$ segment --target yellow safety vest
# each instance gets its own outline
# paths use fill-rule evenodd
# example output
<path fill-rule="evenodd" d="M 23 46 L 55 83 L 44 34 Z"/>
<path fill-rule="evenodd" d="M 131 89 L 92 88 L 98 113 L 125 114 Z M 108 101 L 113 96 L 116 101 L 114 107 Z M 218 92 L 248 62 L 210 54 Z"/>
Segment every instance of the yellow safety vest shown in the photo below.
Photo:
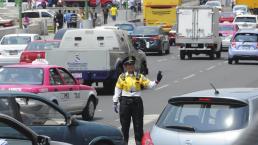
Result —
<path fill-rule="evenodd" d="M 117 14 L 117 8 L 116 7 L 112 7 L 110 10 L 110 12 L 112 16 L 116 16 Z"/>
<path fill-rule="evenodd" d="M 149 85 L 151 81 L 145 77 L 145 76 L 141 74 L 136 74 L 136 73 L 132 75 L 131 75 L 127 73 L 120 75 L 116 84 L 116 87 L 124 91 L 129 92 L 137 92 L 142 90 L 142 86 L 143 88 L 147 88 Z"/>

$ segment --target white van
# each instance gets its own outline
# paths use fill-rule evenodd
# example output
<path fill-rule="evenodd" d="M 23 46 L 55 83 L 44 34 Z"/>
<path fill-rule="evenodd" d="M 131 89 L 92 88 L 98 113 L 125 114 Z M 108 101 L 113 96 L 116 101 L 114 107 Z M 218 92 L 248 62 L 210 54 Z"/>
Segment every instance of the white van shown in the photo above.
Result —
<path fill-rule="evenodd" d="M 140 50 L 136 50 L 133 46 L 129 37 L 126 31 L 121 30 L 109 29 L 72 29 L 66 31 L 61 41 L 59 49 L 49 50 L 46 51 L 46 58 L 49 64 L 53 64 L 66 67 L 75 77 L 83 80 L 85 84 L 90 85 L 95 82 L 98 84 L 99 82 L 103 82 L 103 87 L 109 90 L 113 90 L 118 75 L 122 73 L 124 69 L 123 66 L 123 62 L 127 57 L 132 56 L 136 61 L 136 67 L 141 73 L 146 74 L 148 73 L 147 62 L 145 53 Z"/>
<path fill-rule="evenodd" d="M 26 16 L 25 15 L 29 17 L 31 19 L 29 20 L 35 21 L 46 20 L 47 24 L 47 26 L 53 26 L 53 20 L 55 15 L 55 11 L 50 10 L 46 9 L 34 9 L 32 10 L 23 11 L 22 13 L 22 17 Z"/>

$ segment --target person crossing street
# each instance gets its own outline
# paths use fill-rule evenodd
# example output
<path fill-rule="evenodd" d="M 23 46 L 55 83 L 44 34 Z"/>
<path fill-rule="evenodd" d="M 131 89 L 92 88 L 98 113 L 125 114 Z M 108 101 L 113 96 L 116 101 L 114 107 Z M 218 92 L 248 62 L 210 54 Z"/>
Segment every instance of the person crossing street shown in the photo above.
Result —
<path fill-rule="evenodd" d="M 130 57 L 124 63 L 124 65 L 126 72 L 121 74 L 118 79 L 115 89 L 115 93 L 113 97 L 113 106 L 115 113 L 119 113 L 120 118 L 120 122 L 122 127 L 121 129 L 124 136 L 124 140 L 128 145 L 129 136 L 129 132 L 131 120 L 132 118 L 134 128 L 136 145 L 141 145 L 141 140 L 143 136 L 143 121 L 144 111 L 143 102 L 141 98 L 141 90 L 149 88 L 153 88 L 158 85 L 162 78 L 162 72 L 160 71 L 158 72 L 156 81 L 151 81 L 142 74 L 136 72 L 134 64 L 135 64 L 135 60 L 134 59 Z M 120 102 L 120 107 L 119 105 Z"/>

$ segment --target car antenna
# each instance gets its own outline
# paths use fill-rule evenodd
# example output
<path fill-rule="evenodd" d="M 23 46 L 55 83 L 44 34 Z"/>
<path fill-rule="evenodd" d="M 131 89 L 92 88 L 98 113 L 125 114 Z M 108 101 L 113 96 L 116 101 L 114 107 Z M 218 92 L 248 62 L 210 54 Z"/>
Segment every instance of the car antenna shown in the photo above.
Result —
<path fill-rule="evenodd" d="M 216 96 L 217 94 L 218 96 L 219 92 L 216 88 L 211 82 L 210 84 L 213 89 L 214 89 L 215 93 Z"/>

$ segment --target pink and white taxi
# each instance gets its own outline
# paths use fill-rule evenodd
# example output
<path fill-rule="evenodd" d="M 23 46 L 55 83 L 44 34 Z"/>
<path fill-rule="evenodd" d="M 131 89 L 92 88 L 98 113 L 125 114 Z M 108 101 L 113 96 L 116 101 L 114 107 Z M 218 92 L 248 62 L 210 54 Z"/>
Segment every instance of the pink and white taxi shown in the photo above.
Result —
<path fill-rule="evenodd" d="M 84 120 L 92 120 L 94 116 L 95 110 L 98 103 L 98 99 L 96 91 L 94 88 L 86 85 L 81 85 L 65 68 L 58 66 L 42 64 L 19 64 L 17 65 L 11 65 L 0 68 L 0 90 L 9 90 L 16 91 L 29 92 L 39 94 L 44 97 L 52 101 L 57 104 L 66 111 L 75 114 L 81 114 Z"/>

